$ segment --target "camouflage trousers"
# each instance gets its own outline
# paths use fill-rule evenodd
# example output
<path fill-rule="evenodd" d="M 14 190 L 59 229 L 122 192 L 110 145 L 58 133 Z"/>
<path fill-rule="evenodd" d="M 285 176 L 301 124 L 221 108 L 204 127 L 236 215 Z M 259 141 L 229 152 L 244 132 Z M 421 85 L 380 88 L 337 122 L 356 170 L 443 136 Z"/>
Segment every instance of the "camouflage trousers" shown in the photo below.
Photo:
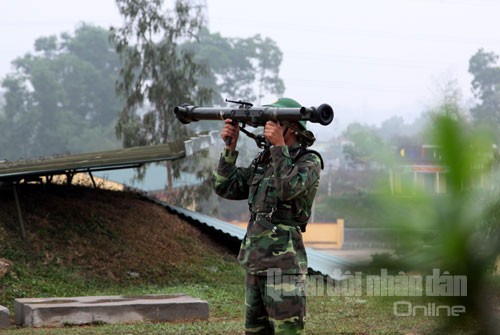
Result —
<path fill-rule="evenodd" d="M 246 297 L 245 301 L 246 307 L 245 334 L 264 334 L 268 335 L 277 334 L 305 334 L 304 326 L 306 311 L 306 298 L 305 293 L 306 275 L 297 275 L 287 276 L 293 280 L 286 280 L 285 282 L 270 280 L 264 275 L 258 275 L 246 274 Z"/>

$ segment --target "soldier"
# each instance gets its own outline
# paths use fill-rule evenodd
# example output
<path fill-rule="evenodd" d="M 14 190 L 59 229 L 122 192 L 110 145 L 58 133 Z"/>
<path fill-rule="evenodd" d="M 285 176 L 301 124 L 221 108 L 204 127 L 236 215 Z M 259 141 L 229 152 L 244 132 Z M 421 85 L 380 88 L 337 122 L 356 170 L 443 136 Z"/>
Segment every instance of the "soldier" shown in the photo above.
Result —
<path fill-rule="evenodd" d="M 246 318 L 245 322 L 246 334 L 304 334 L 306 307 L 305 289 L 307 269 L 307 257 L 302 238 L 302 230 L 310 217 L 312 204 L 318 187 L 321 167 L 321 158 L 318 153 L 306 149 L 301 140 L 301 131 L 306 129 L 305 121 L 300 121 L 293 125 L 298 131 L 271 121 L 267 122 L 264 129 L 264 136 L 272 146 L 258 154 L 249 167 L 235 167 L 238 152 L 236 146 L 239 134 L 239 128 L 226 119 L 221 134 L 223 139 L 230 137 L 231 141 L 222 152 L 218 167 L 214 172 L 212 180 L 215 192 L 222 197 L 235 200 L 248 199 L 250 218 L 246 235 L 241 244 L 238 260 L 246 272 Z M 302 107 L 295 99 L 281 98 L 276 102 L 266 106 L 293 108 Z"/>

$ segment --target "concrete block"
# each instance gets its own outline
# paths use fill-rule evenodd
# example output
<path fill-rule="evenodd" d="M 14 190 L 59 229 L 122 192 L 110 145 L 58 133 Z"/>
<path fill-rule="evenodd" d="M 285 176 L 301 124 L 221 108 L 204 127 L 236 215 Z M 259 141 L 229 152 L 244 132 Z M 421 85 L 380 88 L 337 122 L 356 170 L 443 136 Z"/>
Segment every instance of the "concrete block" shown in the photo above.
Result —
<path fill-rule="evenodd" d="M 79 325 L 101 323 L 107 323 L 111 324 L 147 321 L 166 322 L 170 321 L 207 320 L 209 315 L 208 302 L 188 296 L 178 294 L 168 295 L 122 296 L 96 296 L 61 298 L 30 298 L 16 299 L 14 303 L 15 323 L 19 325 L 33 327 L 45 327 L 69 325 Z"/>
<path fill-rule="evenodd" d="M 10 314 L 9 309 L 8 309 L 5 307 L 0 305 L 0 329 L 4 329 L 9 328 L 11 323 L 10 320 Z"/>

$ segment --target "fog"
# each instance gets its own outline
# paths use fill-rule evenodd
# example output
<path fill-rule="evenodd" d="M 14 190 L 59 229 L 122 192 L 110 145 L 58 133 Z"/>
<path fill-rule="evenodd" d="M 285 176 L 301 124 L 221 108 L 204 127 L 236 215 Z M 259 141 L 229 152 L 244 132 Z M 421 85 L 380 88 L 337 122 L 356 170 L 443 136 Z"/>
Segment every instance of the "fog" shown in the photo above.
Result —
<path fill-rule="evenodd" d="M 500 2 L 492 0 L 383 0 L 375 2 L 367 0 L 341 1 L 310 0 L 306 2 L 279 0 L 271 1 L 207 0 L 209 27 L 212 32 L 219 32 L 226 37 L 248 37 L 258 34 L 275 40 L 285 56 L 280 70 L 286 86 L 285 95 L 292 97 L 305 105 L 317 105 L 324 102 L 330 103 L 336 111 L 335 127 L 344 127 L 352 121 L 379 123 L 393 115 L 400 115 L 410 122 L 430 105 L 440 82 L 457 79 L 466 104 L 473 104 L 468 67 L 469 58 L 480 48 L 500 54 L 500 23 L 496 17 L 500 10 Z M 47 0 L 42 2 L 34 0 L 0 1 L 0 26 L 3 31 L 0 35 L 0 78 L 11 70 L 10 61 L 33 50 L 33 42 L 37 37 L 73 31 L 78 22 L 89 22 L 104 27 L 120 25 L 121 20 L 113 0 Z"/>

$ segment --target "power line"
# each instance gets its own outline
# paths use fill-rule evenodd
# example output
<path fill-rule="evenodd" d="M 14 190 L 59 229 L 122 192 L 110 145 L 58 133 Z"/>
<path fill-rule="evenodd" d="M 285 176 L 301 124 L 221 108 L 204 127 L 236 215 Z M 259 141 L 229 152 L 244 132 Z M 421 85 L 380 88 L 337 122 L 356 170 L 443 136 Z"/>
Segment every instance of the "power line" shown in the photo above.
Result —
<path fill-rule="evenodd" d="M 317 53 L 293 50 L 286 50 L 284 57 L 285 59 L 294 58 L 304 60 L 325 61 L 329 63 L 336 63 L 340 62 L 345 63 L 384 66 L 408 68 L 412 69 L 419 68 L 427 68 L 430 66 L 448 66 L 452 65 L 449 61 L 445 62 L 416 59 L 405 57 L 404 59 L 398 58 L 386 58 L 363 56 L 322 52 L 319 54 Z"/>
<path fill-rule="evenodd" d="M 425 2 L 426 3 L 431 3 L 434 5 L 453 5 L 451 6 L 458 5 L 469 6 L 478 7 L 482 7 L 494 5 L 498 5 L 498 1 L 496 0 L 469 0 L 471 1 L 463 0 L 406 0 L 410 2 L 421 3 Z"/>
<path fill-rule="evenodd" d="M 276 20 L 254 19 L 243 17 L 224 17 L 212 16 L 212 21 L 229 23 L 231 25 L 246 25 L 249 27 L 271 27 L 275 30 L 281 30 L 288 31 L 292 30 L 301 32 L 308 31 L 327 34 L 331 36 L 334 33 L 343 36 L 347 34 L 356 35 L 363 35 L 367 37 L 384 37 L 394 39 L 402 39 L 406 40 L 409 38 L 415 39 L 436 40 L 438 41 L 455 39 L 460 40 L 476 40 L 480 37 L 500 42 L 500 37 L 496 30 L 470 32 L 466 35 L 462 34 L 458 35 L 443 34 L 435 31 L 431 33 L 423 33 L 421 29 L 416 32 L 407 31 L 405 32 L 401 31 L 400 27 L 395 27 L 391 30 L 381 30 L 379 26 L 368 26 L 364 25 L 362 29 L 358 26 L 348 26 L 310 23 L 309 21 L 305 22 L 290 21 L 285 23 Z M 425 27 L 423 24 L 420 28 Z M 444 20 L 443 24 L 447 23 Z"/>

